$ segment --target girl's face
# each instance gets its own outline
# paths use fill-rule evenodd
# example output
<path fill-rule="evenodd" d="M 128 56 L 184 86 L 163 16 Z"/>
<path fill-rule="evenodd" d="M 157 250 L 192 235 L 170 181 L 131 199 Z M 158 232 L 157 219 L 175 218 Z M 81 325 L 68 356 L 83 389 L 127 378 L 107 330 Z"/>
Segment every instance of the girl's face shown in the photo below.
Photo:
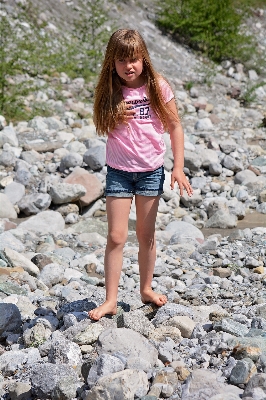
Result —
<path fill-rule="evenodd" d="M 124 85 L 128 87 L 135 88 L 136 88 L 140 87 L 144 85 L 145 81 L 143 74 L 142 75 L 143 69 L 143 60 L 141 56 L 136 57 L 138 58 L 132 58 L 116 59 L 115 62 L 115 68 L 118 75 L 121 79 Z"/>

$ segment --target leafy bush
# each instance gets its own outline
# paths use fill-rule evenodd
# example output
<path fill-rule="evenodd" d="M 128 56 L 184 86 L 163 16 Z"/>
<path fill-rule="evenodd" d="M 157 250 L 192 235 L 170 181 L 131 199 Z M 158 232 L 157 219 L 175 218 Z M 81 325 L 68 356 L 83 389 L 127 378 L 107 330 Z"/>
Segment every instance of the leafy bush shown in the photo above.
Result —
<path fill-rule="evenodd" d="M 166 0 L 159 5 L 157 21 L 159 26 L 164 30 L 173 35 L 173 37 L 182 43 L 202 52 L 214 61 L 220 61 L 223 59 L 230 59 L 243 62 L 249 59 L 251 54 L 254 50 L 253 40 L 251 36 L 241 32 L 241 24 L 250 4 L 249 0 L 236 1 L 232 0 Z"/>

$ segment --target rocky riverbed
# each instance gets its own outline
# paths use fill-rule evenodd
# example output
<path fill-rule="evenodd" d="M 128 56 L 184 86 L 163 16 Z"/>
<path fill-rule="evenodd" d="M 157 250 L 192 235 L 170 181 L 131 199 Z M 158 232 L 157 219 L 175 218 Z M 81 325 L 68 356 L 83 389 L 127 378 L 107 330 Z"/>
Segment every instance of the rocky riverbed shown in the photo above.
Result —
<path fill-rule="evenodd" d="M 165 74 L 173 86 L 181 114 L 185 135 L 185 171 L 194 189 L 192 198 L 179 195 L 178 189 L 170 190 L 170 176 L 173 163 L 168 132 L 164 134 L 167 147 L 165 158 L 166 179 L 156 224 L 157 246 L 158 250 L 153 282 L 153 289 L 168 295 L 168 303 L 160 308 L 140 302 L 139 290 L 138 249 L 134 230 L 136 218 L 134 202 L 130 213 L 128 242 L 125 246 L 123 268 L 119 285 L 118 314 L 112 318 L 107 316 L 96 322 L 89 320 L 87 312 L 102 302 L 105 296 L 103 259 L 107 230 L 104 190 L 106 170 L 105 159 L 105 139 L 97 137 L 90 115 L 92 111 L 92 102 L 78 100 L 82 94 L 89 99 L 91 88 L 80 78 L 72 80 L 64 73 L 48 81 L 46 77 L 38 77 L 39 91 L 26 100 L 29 108 L 38 98 L 54 107 L 54 117 L 39 117 L 8 126 L 3 115 L 0 119 L 0 399 L 5 400 L 24 400 L 43 399 L 64 400 L 143 399 L 209 400 L 266 399 L 266 289 L 265 255 L 266 235 L 266 165 L 265 122 L 266 84 L 254 71 L 226 62 L 209 70 L 203 60 L 161 35 L 154 24 L 148 7 L 140 8 L 133 2 L 120 3 L 111 10 L 113 14 L 121 13 L 121 24 L 138 28 L 145 38 L 157 69 Z M 255 101 L 245 108 L 241 99 L 247 87 L 258 83 Z M 266 15 L 261 9 L 251 28 L 256 30 L 260 23 L 261 47 L 263 43 Z M 56 98 L 58 83 L 62 86 L 61 99 Z M 129 6 L 133 7 L 129 18 Z"/>

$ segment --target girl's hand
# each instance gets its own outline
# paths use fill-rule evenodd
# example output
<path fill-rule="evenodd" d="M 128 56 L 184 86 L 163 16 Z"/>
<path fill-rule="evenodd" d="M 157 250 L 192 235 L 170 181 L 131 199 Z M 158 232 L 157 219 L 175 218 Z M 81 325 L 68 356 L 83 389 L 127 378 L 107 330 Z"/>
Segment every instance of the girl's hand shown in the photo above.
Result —
<path fill-rule="evenodd" d="M 182 169 L 178 168 L 174 168 L 172 172 L 171 179 L 171 184 L 170 184 L 172 191 L 174 188 L 175 182 L 177 182 L 179 187 L 180 192 L 180 196 L 183 196 L 184 191 L 183 190 L 184 188 L 187 192 L 188 196 L 192 196 L 193 194 L 193 190 Z"/>
<path fill-rule="evenodd" d="M 129 120 L 133 119 L 136 112 L 134 110 L 131 106 L 127 106 L 126 108 L 125 115 L 125 120 Z"/>

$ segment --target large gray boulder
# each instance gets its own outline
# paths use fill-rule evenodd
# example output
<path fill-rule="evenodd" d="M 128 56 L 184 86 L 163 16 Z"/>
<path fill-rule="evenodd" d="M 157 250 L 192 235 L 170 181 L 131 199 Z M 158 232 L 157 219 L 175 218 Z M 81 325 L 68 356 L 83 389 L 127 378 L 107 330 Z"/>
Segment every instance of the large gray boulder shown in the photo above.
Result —
<path fill-rule="evenodd" d="M 24 214 L 28 216 L 33 214 L 37 214 L 42 211 L 44 211 L 48 209 L 51 203 L 51 198 L 49 194 L 45 193 L 32 193 L 34 194 L 27 195 L 22 198 L 18 203 L 19 208 Z"/>
<path fill-rule="evenodd" d="M 50 288 L 54 285 L 59 283 L 63 280 L 65 268 L 61 265 L 55 263 L 52 263 L 45 265 L 40 274 L 38 278 L 47 286 Z"/>
<path fill-rule="evenodd" d="M 185 150 L 184 153 L 184 166 L 188 168 L 192 171 L 199 171 L 199 170 L 202 165 L 202 158 L 200 154 L 197 154 L 196 158 L 195 156 L 195 152 L 189 150 Z"/>
<path fill-rule="evenodd" d="M 20 228 L 31 231 L 37 232 L 41 232 L 42 234 L 55 232 L 63 230 L 65 226 L 65 222 L 64 219 L 60 213 L 55 211 L 49 210 L 45 211 L 43 211 L 36 215 L 23 222 L 20 224 Z"/>
<path fill-rule="evenodd" d="M 219 394 L 223 394 L 223 399 L 230 399 L 234 400 L 238 398 L 244 391 L 235 386 L 226 384 L 223 382 L 223 378 L 219 376 L 219 374 L 203 369 L 199 369 L 192 372 L 182 387 L 182 393 L 181 400 L 198 400 L 201 398 L 212 398 L 212 396 L 216 396 Z"/>
<path fill-rule="evenodd" d="M 74 202 L 78 200 L 87 193 L 85 187 L 79 184 L 61 183 L 59 183 L 50 187 L 50 195 L 54 204 L 62 204 L 70 202 Z"/>
<path fill-rule="evenodd" d="M 117 372 L 107 376 L 100 378 L 97 383 L 89 392 L 85 398 L 85 400 L 103 400 L 107 399 L 114 400 L 119 399 L 128 400 L 132 400 L 136 398 L 141 398 L 147 394 L 149 387 L 148 379 L 145 372 L 134 369 L 126 369 L 126 370 Z"/>
<path fill-rule="evenodd" d="M 0 356 L 0 369 L 4 376 L 11 376 L 19 370 L 26 368 L 24 367 L 29 367 L 32 363 L 41 362 L 41 357 L 39 351 L 35 348 L 31 348 L 29 349 L 15 350 L 11 350 L 6 352 Z"/>
<path fill-rule="evenodd" d="M 103 145 L 93 147 L 87 150 L 83 156 L 83 159 L 86 164 L 93 170 L 97 170 L 102 168 L 106 163 L 106 147 L 103 143 Z"/>
<path fill-rule="evenodd" d="M 71 366 L 64 364 L 54 364 L 50 363 L 40 364 L 36 363 L 31 366 L 29 373 L 30 378 L 34 395 L 39 399 L 43 399 L 45 400 L 49 399 L 58 400 L 64 399 L 65 400 L 70 400 L 76 397 L 76 391 L 79 385 L 78 377 L 75 371 Z"/>
<path fill-rule="evenodd" d="M 112 328 L 106 330 L 101 333 L 98 339 L 99 344 L 98 349 L 99 354 L 108 353 L 112 354 L 119 351 L 121 353 L 128 359 L 137 357 L 142 358 L 146 360 L 153 366 L 156 362 L 158 357 L 158 353 L 155 347 L 152 346 L 147 339 L 137 332 L 130 329 L 124 328 Z"/>
<path fill-rule="evenodd" d="M 222 165 L 226 168 L 236 173 L 243 170 L 244 168 L 242 162 L 233 157 L 229 155 L 227 155 L 223 158 L 222 163 Z"/>
<path fill-rule="evenodd" d="M 24 185 L 18 182 L 12 182 L 6 186 L 4 190 L 4 193 L 9 199 L 12 204 L 15 204 L 22 199 L 22 198 L 25 194 L 25 189 Z"/>
<path fill-rule="evenodd" d="M 208 220 L 205 225 L 206 228 L 220 228 L 224 229 L 229 228 L 233 228 L 237 226 L 237 221 L 238 219 L 236 215 L 230 213 L 225 210 L 218 210 L 220 211 L 215 212 Z"/>
<path fill-rule="evenodd" d="M 78 153 L 75 153 L 73 152 L 68 154 L 62 158 L 60 163 L 59 170 L 63 173 L 66 169 L 75 167 L 80 166 L 81 166 L 83 161 L 83 157 Z"/>
<path fill-rule="evenodd" d="M 181 243 L 186 236 L 187 240 L 187 241 L 191 241 L 201 243 L 203 243 L 204 239 L 204 235 L 202 233 L 198 228 L 191 224 L 187 222 L 179 221 L 172 221 L 166 226 L 165 231 L 173 233 L 172 234 L 170 241 L 171 244 L 177 243 Z"/>
<path fill-rule="evenodd" d="M 253 171 L 247 169 L 237 172 L 234 178 L 234 183 L 237 184 L 242 184 L 245 182 L 246 184 L 249 180 L 249 182 L 254 182 L 257 178 L 257 176 Z"/>
<path fill-rule="evenodd" d="M 89 374 L 87 380 L 88 385 L 91 387 L 101 378 L 104 376 L 112 374 L 121 371 L 123 371 L 125 367 L 125 363 L 121 361 L 118 357 L 113 356 L 109 354 L 103 354 L 98 357 L 96 361 L 92 366 L 89 372 Z"/>

